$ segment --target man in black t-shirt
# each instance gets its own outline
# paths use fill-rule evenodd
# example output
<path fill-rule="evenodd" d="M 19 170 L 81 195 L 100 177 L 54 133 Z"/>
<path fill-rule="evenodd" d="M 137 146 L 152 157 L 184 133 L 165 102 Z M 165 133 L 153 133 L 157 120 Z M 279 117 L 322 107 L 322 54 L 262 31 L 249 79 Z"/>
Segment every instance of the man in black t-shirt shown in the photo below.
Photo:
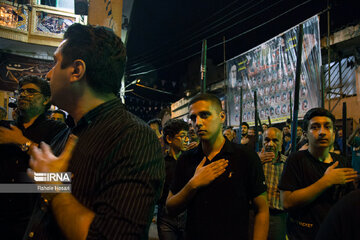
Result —
<path fill-rule="evenodd" d="M 57 154 L 61 153 L 62 148 L 68 133 L 68 129 L 66 125 L 46 118 L 44 113 L 50 106 L 49 102 L 50 96 L 50 87 L 48 81 L 36 76 L 29 75 L 22 78 L 19 82 L 17 101 L 18 106 L 17 111 L 19 115 L 16 121 L 1 121 L 0 124 L 0 183 L 8 183 L 19 184 L 30 183 L 34 180 L 28 177 L 26 172 L 29 167 L 29 159 L 28 150 L 31 145 L 37 145 L 44 142 L 52 146 L 53 151 Z M 2 193 L 0 196 L 0 230 L 3 236 L 7 236 L 7 239 L 21 239 L 24 235 L 36 203 L 40 197 L 37 193 Z"/>
<path fill-rule="evenodd" d="M 163 134 L 164 142 L 169 146 L 167 155 L 165 157 L 165 162 L 166 176 L 162 195 L 159 201 L 158 206 L 157 225 L 159 238 L 160 240 L 177 239 L 183 239 L 184 235 L 185 223 L 186 214 L 182 213 L 175 217 L 169 216 L 165 207 L 166 201 L 169 191 L 171 182 L 173 181 L 177 159 L 178 159 L 184 150 L 185 152 L 187 148 L 189 124 L 184 121 L 180 119 L 169 119 L 165 124 L 163 130 Z"/>
<path fill-rule="evenodd" d="M 353 189 L 352 183 L 357 177 L 356 171 L 349 167 L 345 159 L 338 155 L 329 152 L 335 138 L 334 127 L 335 117 L 328 111 L 321 108 L 315 108 L 308 111 L 304 117 L 304 129 L 309 142 L 309 147 L 307 151 L 302 151 L 291 154 L 288 159 L 279 186 L 281 193 L 284 208 L 288 210 L 287 234 L 290 239 L 303 239 L 309 240 L 314 239 L 318 230 L 320 225 L 330 209 L 337 201 L 342 196 Z"/>
<path fill-rule="evenodd" d="M 266 188 L 264 176 L 260 161 L 256 153 L 240 145 L 232 143 L 225 139 L 222 133 L 222 127 L 225 120 L 225 114 L 221 107 L 221 102 L 216 96 L 209 94 L 199 94 L 192 99 L 189 104 L 190 119 L 194 125 L 201 142 L 198 147 L 183 153 L 178 160 L 176 168 L 174 181 L 171 186 L 166 206 L 169 212 L 175 215 L 187 209 L 186 239 L 248 239 L 249 201 L 253 201 L 257 210 L 255 218 L 254 231 L 254 239 L 266 239 L 268 231 L 269 217 L 269 211 L 266 201 Z"/>

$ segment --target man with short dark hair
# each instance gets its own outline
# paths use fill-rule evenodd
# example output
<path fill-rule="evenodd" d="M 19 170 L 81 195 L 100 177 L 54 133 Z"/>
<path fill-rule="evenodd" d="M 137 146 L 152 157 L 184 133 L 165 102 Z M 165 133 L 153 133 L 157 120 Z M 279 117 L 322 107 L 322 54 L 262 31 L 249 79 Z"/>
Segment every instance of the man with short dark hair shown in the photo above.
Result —
<path fill-rule="evenodd" d="M 247 122 L 242 122 L 241 131 L 241 136 L 242 134 L 241 140 L 241 144 L 249 148 L 250 149 L 255 151 L 255 136 L 253 135 L 249 135 L 249 126 Z"/>
<path fill-rule="evenodd" d="M 74 118 L 76 125 L 72 132 L 77 136 L 71 136 L 63 153 L 58 157 L 53 156 L 45 144 L 31 149 L 32 159 L 29 166 L 36 172 L 70 172 L 74 174 L 71 183 L 71 193 L 61 193 L 43 194 L 50 208 L 51 218 L 57 220 L 48 226 L 43 223 L 39 229 L 28 227 L 38 239 L 68 238 L 75 239 L 146 239 L 155 204 L 160 196 L 165 175 L 164 166 L 160 145 L 154 132 L 142 121 L 127 111 L 121 102 L 116 96 L 119 91 L 124 70 L 126 57 L 125 48 L 119 37 L 110 29 L 104 27 L 76 24 L 72 24 L 64 34 L 64 39 L 54 54 L 55 64 L 46 77 L 50 79 L 50 85 L 52 93 L 52 101 L 60 108 L 65 110 Z"/>
<path fill-rule="evenodd" d="M 231 142 L 235 142 L 236 140 L 236 134 L 232 127 L 230 125 L 229 127 L 225 127 L 227 128 L 223 131 L 223 135 Z"/>
<path fill-rule="evenodd" d="M 30 182 L 34 179 L 29 179 L 26 175 L 26 171 L 29 166 L 29 158 L 28 151 L 31 145 L 37 145 L 44 142 L 50 145 L 56 154 L 59 154 L 63 146 L 62 139 L 67 137 L 68 130 L 65 124 L 50 120 L 45 117 L 45 111 L 49 108 L 50 92 L 49 82 L 36 76 L 24 76 L 19 82 L 17 101 L 17 110 L 18 116 L 16 121 L 2 121 L 2 127 L 0 127 L 0 148 L 1 156 L 0 167 L 1 171 L 0 178 L 0 183 L 25 183 Z M 4 193 L 0 195 L 0 227 L 1 233 L 5 236 L 10 236 L 16 239 L 22 239 L 34 207 L 40 196 L 38 194 L 22 193 L 16 193 L 12 194 Z"/>
<path fill-rule="evenodd" d="M 267 197 L 269 204 L 270 220 L 269 229 L 269 233 L 268 240 L 284 240 L 286 235 L 286 214 L 280 200 L 280 194 L 278 186 L 284 166 L 286 162 L 286 156 L 281 154 L 282 140 L 282 132 L 278 128 L 270 127 L 264 132 L 263 137 L 263 146 L 264 146 L 259 154 L 262 163 L 266 182 L 267 186 Z"/>
<path fill-rule="evenodd" d="M 248 239 L 249 223 L 249 200 L 252 200 L 257 210 L 255 218 L 254 233 L 254 239 L 266 239 L 268 230 L 268 222 L 269 212 L 266 200 L 266 187 L 260 161 L 255 152 L 249 151 L 242 146 L 228 141 L 224 137 L 222 133 L 222 127 L 225 120 L 225 113 L 222 109 L 221 102 L 214 94 L 198 94 L 189 102 L 189 110 L 190 118 L 201 140 L 201 144 L 197 148 L 184 152 L 178 160 L 174 180 L 166 203 L 169 213 L 175 215 L 187 209 L 186 239 Z"/>
<path fill-rule="evenodd" d="M 167 210 L 165 206 L 167 197 L 169 193 L 170 185 L 174 178 L 176 163 L 178 159 L 183 152 L 187 150 L 188 135 L 189 124 L 184 121 L 180 119 L 171 119 L 166 122 L 164 126 L 163 133 L 164 140 L 169 147 L 168 153 L 165 157 L 165 163 L 166 175 L 163 192 L 158 204 L 157 227 L 160 240 L 183 239 L 184 235 L 185 228 L 186 216 L 185 212 L 181 213 L 175 217 L 169 215 Z"/>
<path fill-rule="evenodd" d="M 64 111 L 58 109 L 53 111 L 52 110 L 50 117 L 50 119 L 57 121 L 59 121 L 65 123 L 66 119 L 66 115 Z"/>
<path fill-rule="evenodd" d="M 303 239 L 309 240 L 314 239 L 321 224 L 331 207 L 345 194 L 354 188 L 352 183 L 358 176 L 356 172 L 350 167 L 345 159 L 339 155 L 331 153 L 330 150 L 335 138 L 334 126 L 335 118 L 329 111 L 321 108 L 315 108 L 308 111 L 304 117 L 304 130 L 309 142 L 309 150 L 292 153 L 289 157 L 280 182 L 279 187 L 281 194 L 284 208 L 288 210 L 287 233 L 289 239 Z"/>

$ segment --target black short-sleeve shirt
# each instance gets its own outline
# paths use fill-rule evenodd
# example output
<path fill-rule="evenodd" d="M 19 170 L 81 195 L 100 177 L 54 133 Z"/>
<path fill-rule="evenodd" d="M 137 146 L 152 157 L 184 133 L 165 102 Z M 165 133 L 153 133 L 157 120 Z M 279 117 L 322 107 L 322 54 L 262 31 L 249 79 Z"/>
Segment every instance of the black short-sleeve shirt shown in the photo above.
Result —
<path fill-rule="evenodd" d="M 266 185 L 262 167 L 259 159 L 256 153 L 240 145 L 226 141 L 222 149 L 211 161 L 206 160 L 205 165 L 223 158 L 230 162 L 224 173 L 207 186 L 200 189 L 198 191 L 187 207 L 187 212 L 186 239 L 248 239 L 249 201 L 255 197 L 266 191 Z M 181 190 L 193 176 L 196 168 L 201 161 L 205 157 L 200 144 L 199 147 L 183 153 L 178 160 L 175 173 L 175 177 L 171 189 L 172 193 L 175 194 Z"/>
<path fill-rule="evenodd" d="M 352 183 L 344 185 L 336 185 L 329 188 L 325 191 L 312 202 L 305 206 L 295 208 L 289 210 L 289 221 L 292 223 L 293 227 L 288 226 L 289 235 L 297 236 L 301 239 L 314 239 L 318 230 L 320 225 L 326 216 L 330 209 L 340 198 L 353 189 Z M 328 167 L 332 165 L 332 163 L 324 163 L 317 160 L 307 150 L 293 153 L 289 156 L 280 181 L 279 189 L 285 191 L 293 191 L 305 188 L 311 185 L 320 179 L 324 174 Z M 350 167 L 346 159 L 339 155 L 331 153 L 334 162 L 339 161 L 338 168 Z"/>

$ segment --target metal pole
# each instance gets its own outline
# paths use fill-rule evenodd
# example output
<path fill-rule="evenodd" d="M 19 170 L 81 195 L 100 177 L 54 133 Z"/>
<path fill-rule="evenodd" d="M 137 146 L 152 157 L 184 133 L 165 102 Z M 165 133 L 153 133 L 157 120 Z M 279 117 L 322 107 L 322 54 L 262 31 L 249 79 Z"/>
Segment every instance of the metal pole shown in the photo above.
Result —
<path fill-rule="evenodd" d="M 294 109 L 292 125 L 291 132 L 291 143 L 292 149 L 291 147 L 291 152 L 295 152 L 296 150 L 296 138 L 298 121 L 299 101 L 300 78 L 301 70 L 301 59 L 302 55 L 303 35 L 303 26 L 304 25 L 300 24 L 299 29 L 298 39 L 297 48 L 297 53 L 296 74 L 295 84 L 294 105 Z"/>
<path fill-rule="evenodd" d="M 206 67 L 207 49 L 207 41 L 205 38 L 202 43 L 202 47 L 201 64 L 200 70 L 201 76 L 201 91 L 202 93 L 206 93 Z"/>
<path fill-rule="evenodd" d="M 254 91 L 254 98 L 255 114 L 255 152 L 259 152 L 259 148 L 258 133 L 258 122 L 257 105 L 257 93 L 258 92 Z"/>
<path fill-rule="evenodd" d="M 292 91 L 290 91 L 290 120 L 292 123 Z"/>
<path fill-rule="evenodd" d="M 342 121 L 343 138 L 342 142 L 343 152 L 342 154 L 346 157 L 347 157 L 347 148 L 346 144 L 347 134 L 347 106 L 345 101 L 343 104 Z M 335 129 L 334 130 L 335 132 Z"/>
<path fill-rule="evenodd" d="M 340 98 L 344 97 L 343 96 L 343 84 L 342 73 L 341 58 L 340 59 L 338 62 L 339 66 L 339 75 L 340 87 L 339 85 L 340 89 L 340 94 L 341 94 Z"/>
<path fill-rule="evenodd" d="M 227 102 L 226 100 L 226 105 L 227 119 L 227 124 L 228 126 L 231 125 L 231 121 L 230 116 L 231 116 L 230 112 L 229 103 L 230 99 L 228 98 L 228 94 L 227 77 L 226 60 L 225 42 L 225 36 L 223 36 L 223 61 L 224 67 L 223 65 L 224 87 L 224 92 Z"/>
<path fill-rule="evenodd" d="M 243 110 L 242 106 L 243 102 L 243 89 L 241 84 L 240 93 L 240 97 L 239 102 L 240 100 L 240 104 L 239 108 L 240 106 L 239 115 L 240 115 L 239 118 L 239 133 L 241 133 L 237 135 L 238 137 L 239 143 L 241 143 L 241 139 L 242 125 L 242 118 Z"/>
<path fill-rule="evenodd" d="M 239 105 L 240 109 L 239 124 L 239 129 L 241 130 L 242 123 L 243 111 L 242 105 L 243 103 L 243 89 L 241 85 L 240 92 L 240 107 Z"/>
<path fill-rule="evenodd" d="M 321 67 L 321 107 L 324 108 L 325 108 L 325 68 L 323 64 Z"/>

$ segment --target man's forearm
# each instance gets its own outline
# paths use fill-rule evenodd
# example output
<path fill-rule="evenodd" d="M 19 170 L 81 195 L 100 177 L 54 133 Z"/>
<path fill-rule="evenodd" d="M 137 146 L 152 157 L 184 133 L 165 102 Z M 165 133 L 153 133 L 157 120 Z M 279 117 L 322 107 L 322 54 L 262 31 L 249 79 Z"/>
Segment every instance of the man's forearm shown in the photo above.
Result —
<path fill-rule="evenodd" d="M 298 207 L 310 204 L 312 202 L 320 195 L 329 187 L 329 184 L 324 181 L 324 178 L 320 178 L 318 181 L 311 185 L 302 189 L 296 190 L 292 192 L 288 191 L 281 191 L 281 193 L 283 200 L 283 205 L 285 209 L 293 208 L 294 207 Z"/>
<path fill-rule="evenodd" d="M 67 239 L 86 239 L 89 229 L 91 223 L 95 217 L 95 213 L 78 202 L 72 194 L 68 193 L 61 193 L 52 199 L 51 206 L 56 220 L 60 228 Z"/>
<path fill-rule="evenodd" d="M 181 190 L 181 191 L 174 195 L 170 192 L 166 202 L 166 207 L 170 215 L 174 215 L 175 216 L 179 214 L 185 210 L 189 201 L 194 197 L 197 191 L 197 190 L 194 186 L 190 180 Z"/>
<path fill-rule="evenodd" d="M 256 207 L 256 212 L 254 222 L 253 236 L 253 240 L 266 240 L 268 235 L 269 227 L 269 208 L 267 202 L 267 197 L 266 192 L 265 192 L 253 199 L 255 207 Z"/>
<path fill-rule="evenodd" d="M 268 235 L 269 225 L 269 212 L 267 208 L 267 211 L 260 211 L 255 215 L 254 226 L 253 239 L 256 240 L 266 240 Z"/>

